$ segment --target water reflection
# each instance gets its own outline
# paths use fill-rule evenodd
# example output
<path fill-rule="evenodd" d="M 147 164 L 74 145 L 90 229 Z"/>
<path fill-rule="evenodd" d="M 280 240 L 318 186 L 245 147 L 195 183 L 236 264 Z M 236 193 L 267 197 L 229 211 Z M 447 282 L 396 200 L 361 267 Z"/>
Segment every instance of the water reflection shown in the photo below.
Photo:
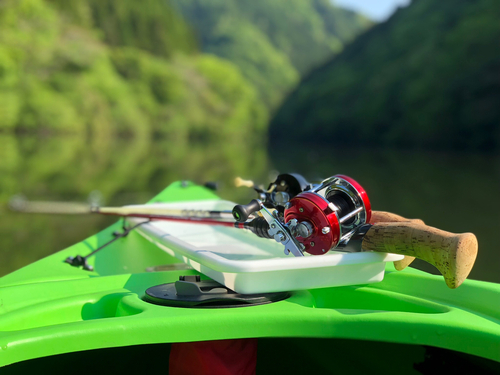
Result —
<path fill-rule="evenodd" d="M 6 203 L 14 194 L 22 194 L 30 200 L 56 200 L 85 202 L 93 191 L 98 190 L 107 204 L 118 205 L 145 202 L 173 181 L 183 179 L 203 183 L 207 181 L 217 181 L 221 187 L 221 194 L 229 199 L 236 200 L 253 198 L 252 192 L 247 190 L 237 190 L 232 187 L 232 180 L 237 174 L 263 180 L 267 179 L 267 161 L 266 150 L 252 145 L 223 141 L 211 144 L 164 139 L 152 141 L 147 138 L 90 139 L 86 140 L 76 137 L 43 138 L 2 135 L 0 151 L 0 249 L 2 256 L 0 276 L 83 239 L 116 220 L 92 216 L 57 216 L 13 213 L 7 210 Z"/>
<path fill-rule="evenodd" d="M 500 258 L 496 250 L 494 236 L 500 228 L 500 199 L 497 194 L 500 186 L 500 158 L 482 155 L 433 153 L 409 151 L 334 149 L 321 149 L 299 145 L 273 146 L 269 154 L 265 146 L 238 142 L 205 143 L 166 139 L 132 138 L 82 140 L 77 137 L 36 138 L 0 135 L 0 250 L 2 257 L 0 276 L 83 239 L 106 226 L 116 219 L 93 216 L 61 216 L 17 214 L 7 211 L 5 205 L 9 198 L 15 194 L 22 193 L 29 199 L 48 200 L 86 201 L 93 190 L 99 189 L 107 205 L 119 205 L 145 202 L 172 181 L 185 179 L 197 182 L 217 181 L 221 188 L 219 192 L 223 198 L 245 203 L 254 197 L 254 193 L 248 189 L 233 187 L 232 180 L 237 176 L 268 184 L 270 170 L 301 173 L 312 181 L 340 173 L 350 175 L 359 181 L 367 191 L 374 209 L 391 211 L 410 218 L 422 218 L 427 224 L 452 232 L 473 232 L 478 236 L 480 247 L 477 263 L 471 274 L 471 278 L 500 282 L 499 268 Z"/>

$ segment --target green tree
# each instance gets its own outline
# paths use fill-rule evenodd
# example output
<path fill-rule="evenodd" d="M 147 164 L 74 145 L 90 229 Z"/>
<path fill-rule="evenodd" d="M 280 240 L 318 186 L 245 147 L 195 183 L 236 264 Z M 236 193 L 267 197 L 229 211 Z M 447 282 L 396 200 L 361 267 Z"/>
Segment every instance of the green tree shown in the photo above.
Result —
<path fill-rule="evenodd" d="M 497 48 L 500 37 L 500 8 L 495 0 L 465 0 L 449 1 L 414 0 L 410 6 L 399 11 L 385 23 L 376 26 L 358 38 L 339 55 L 306 78 L 290 96 L 277 113 L 271 126 L 271 134 L 300 138 L 304 137 L 333 144 L 385 145 L 402 147 L 411 146 L 441 149 L 446 148 L 484 150 L 500 148 L 500 55 Z"/>

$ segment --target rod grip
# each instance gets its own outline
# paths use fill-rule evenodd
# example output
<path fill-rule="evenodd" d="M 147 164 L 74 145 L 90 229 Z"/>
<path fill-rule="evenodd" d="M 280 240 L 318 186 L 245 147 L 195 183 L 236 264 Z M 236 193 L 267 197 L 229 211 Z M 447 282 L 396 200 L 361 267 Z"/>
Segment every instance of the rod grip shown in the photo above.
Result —
<path fill-rule="evenodd" d="M 428 226 L 411 222 L 398 222 L 396 223 L 386 223 L 374 224 L 368 231 L 363 239 L 362 246 L 363 250 L 368 250 L 412 256 L 425 261 L 435 266 L 443 275 L 447 285 L 453 289 L 461 285 L 470 273 L 476 259 L 478 248 L 478 243 L 474 234 L 470 233 L 456 234 L 444 231 Z"/>
<path fill-rule="evenodd" d="M 423 225 L 425 223 L 420 219 L 408 219 L 402 216 L 392 213 L 384 211 L 372 211 L 372 215 L 370 221 L 371 224 L 382 222 L 412 222 Z"/>
<path fill-rule="evenodd" d="M 370 223 L 391 222 L 412 222 L 424 225 L 424 222 L 420 219 L 408 219 L 399 215 L 392 213 L 384 211 L 372 211 L 372 215 L 371 218 Z M 414 261 L 415 257 L 409 256 L 405 256 L 404 259 L 393 262 L 396 270 L 400 271 L 404 269 Z"/>
<path fill-rule="evenodd" d="M 237 222 L 244 222 L 248 219 L 251 214 L 261 209 L 261 206 L 259 201 L 255 199 L 253 199 L 249 204 L 245 205 L 237 205 L 233 208 L 232 213 L 232 214 L 234 218 Z"/>

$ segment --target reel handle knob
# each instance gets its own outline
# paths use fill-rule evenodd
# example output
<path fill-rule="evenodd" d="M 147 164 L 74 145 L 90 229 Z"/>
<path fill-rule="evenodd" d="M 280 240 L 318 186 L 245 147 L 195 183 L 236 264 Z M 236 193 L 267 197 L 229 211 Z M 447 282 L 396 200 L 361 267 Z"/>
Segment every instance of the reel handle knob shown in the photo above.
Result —
<path fill-rule="evenodd" d="M 249 180 L 245 180 L 240 177 L 236 177 L 234 180 L 234 183 L 236 187 L 246 187 L 253 188 L 255 185 L 253 181 Z"/>
<path fill-rule="evenodd" d="M 234 218 L 237 222 L 244 222 L 248 219 L 251 214 L 261 209 L 261 203 L 257 199 L 253 199 L 249 204 L 245 205 L 237 205 L 233 208 L 232 213 L 232 214 Z"/>
<path fill-rule="evenodd" d="M 371 227 L 363 238 L 362 249 L 383 252 L 412 256 L 423 260 L 435 266 L 443 275 L 447 285 L 453 289 L 458 287 L 468 276 L 474 264 L 478 249 L 478 243 L 475 235 L 471 233 L 455 234 L 424 225 L 410 222 L 400 222 L 398 223 L 383 223 L 375 224 Z"/>

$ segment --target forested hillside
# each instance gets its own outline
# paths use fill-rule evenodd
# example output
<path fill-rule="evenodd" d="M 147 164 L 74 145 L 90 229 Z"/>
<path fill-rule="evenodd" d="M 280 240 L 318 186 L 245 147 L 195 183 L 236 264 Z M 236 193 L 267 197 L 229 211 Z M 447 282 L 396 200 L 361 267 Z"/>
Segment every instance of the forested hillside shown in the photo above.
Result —
<path fill-rule="evenodd" d="M 370 21 L 359 14 L 333 6 L 329 0 L 252 0 L 173 0 L 173 4 L 180 10 L 196 31 L 203 51 L 228 59 L 240 67 L 243 75 L 256 86 L 268 106 L 272 108 L 279 104 L 284 95 L 296 84 L 301 77 L 342 49 L 344 44 L 350 41 L 358 34 L 371 25 Z"/>
<path fill-rule="evenodd" d="M 62 16 L 68 17 L 71 22 L 87 28 L 96 28 L 102 33 L 104 42 L 113 46 L 125 46 L 138 48 L 159 56 L 170 57 L 179 52 L 191 53 L 197 51 L 196 39 L 193 31 L 171 6 L 169 0 L 162 1 L 152 0 L 135 1 L 85 0 L 74 1 L 58 0 L 45 0 L 63 11 Z"/>
<path fill-rule="evenodd" d="M 264 139 L 269 113 L 298 81 L 300 76 L 329 57 L 370 24 L 368 20 L 352 12 L 333 7 L 327 0 L 259 1 L 226 0 L 208 1 L 185 0 L 172 6 L 170 0 L 86 0 L 76 1 L 54 0 L 4 0 L 0 9 L 0 131 L 5 132 L 58 134 L 67 133 L 104 136 L 166 134 L 181 140 L 190 137 L 205 139 L 228 136 L 233 140 Z M 187 24 L 180 11 L 189 19 Z"/>
<path fill-rule="evenodd" d="M 165 134 L 178 142 L 190 137 L 209 139 L 213 138 L 247 142 L 264 137 L 267 121 L 267 112 L 252 84 L 243 78 L 238 68 L 230 62 L 211 55 L 198 53 L 193 31 L 164 0 L 146 0 L 139 2 L 131 0 L 86 0 L 71 2 L 60 0 L 5 0 L 0 8 L 0 132 L 59 134 L 78 134 L 83 137 L 91 136 L 108 137 L 119 135 L 146 137 L 156 134 Z"/>
<path fill-rule="evenodd" d="M 357 39 L 335 58 L 308 76 L 282 106 L 271 124 L 271 138 L 308 139 L 327 142 L 333 145 L 344 144 L 451 149 L 488 150 L 500 148 L 500 21 L 500 7 L 497 0 L 414 0 L 409 7 L 400 10 L 385 23 L 375 26 Z"/>

